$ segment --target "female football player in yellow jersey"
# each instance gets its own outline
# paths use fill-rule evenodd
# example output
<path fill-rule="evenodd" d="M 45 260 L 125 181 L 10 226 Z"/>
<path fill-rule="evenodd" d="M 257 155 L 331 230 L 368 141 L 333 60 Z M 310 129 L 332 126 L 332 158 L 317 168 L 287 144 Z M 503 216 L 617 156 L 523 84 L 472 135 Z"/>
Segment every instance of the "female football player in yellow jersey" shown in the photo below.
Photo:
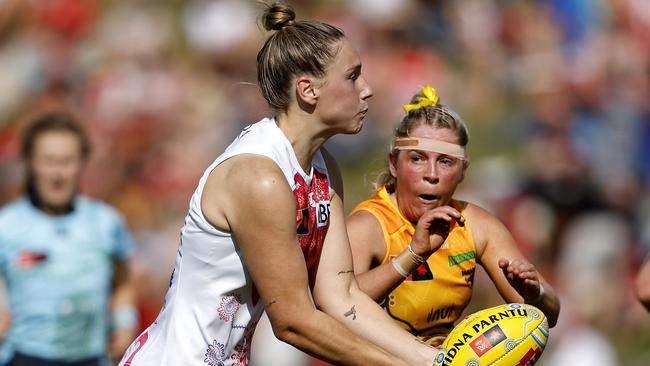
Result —
<path fill-rule="evenodd" d="M 406 113 L 396 129 L 391 151 L 388 155 L 388 170 L 379 179 L 378 189 L 374 196 L 355 207 L 347 222 L 357 280 L 361 289 L 378 302 L 383 302 L 388 313 L 405 328 L 432 345 L 439 345 L 469 303 L 476 264 L 482 265 L 505 301 L 532 304 L 544 312 L 553 327 L 557 321 L 560 307 L 558 298 L 552 288 L 522 254 L 508 230 L 496 217 L 474 204 L 453 199 L 453 195 L 469 164 L 466 149 L 469 139 L 466 124 L 454 111 L 439 103 L 436 90 L 428 86 L 414 96 L 410 104 L 404 106 Z"/>

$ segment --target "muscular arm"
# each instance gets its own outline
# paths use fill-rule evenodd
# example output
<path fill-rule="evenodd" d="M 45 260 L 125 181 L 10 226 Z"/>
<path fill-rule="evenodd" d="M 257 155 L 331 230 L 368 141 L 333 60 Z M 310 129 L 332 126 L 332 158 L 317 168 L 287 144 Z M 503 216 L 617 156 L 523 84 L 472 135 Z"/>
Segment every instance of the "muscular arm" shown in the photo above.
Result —
<path fill-rule="evenodd" d="M 347 219 L 347 228 L 353 255 L 355 275 L 360 288 L 373 299 L 378 302 L 382 300 L 404 280 L 404 276 L 394 267 L 393 260 L 405 273 L 410 273 L 420 265 L 407 248 L 392 260 L 382 264 L 386 251 L 386 244 L 379 220 L 367 211 L 357 211 Z M 423 258 L 427 258 L 440 247 L 445 240 L 449 232 L 449 225 L 445 225 L 453 220 L 464 221 L 459 211 L 450 206 L 441 206 L 425 213 L 418 221 L 410 245 L 414 252 Z"/>
<path fill-rule="evenodd" d="M 496 218 L 486 211 L 474 205 L 468 205 L 467 214 L 472 225 L 472 232 L 477 248 L 477 258 L 488 274 L 502 297 L 507 302 L 524 302 L 535 306 L 542 310 L 547 317 L 551 327 L 555 326 L 559 315 L 560 307 L 559 299 L 550 285 L 527 259 L 523 255 L 518 248 L 514 239 L 505 226 Z M 540 293 L 540 286 L 543 286 L 543 296 L 539 297 Z"/>
<path fill-rule="evenodd" d="M 373 215 L 366 211 L 357 211 L 348 217 L 346 225 L 353 257 L 354 269 L 359 288 L 375 301 L 380 302 L 405 279 L 390 263 L 381 264 L 386 252 L 386 243 L 379 222 Z M 413 270 L 414 264 L 409 267 L 403 266 L 406 271 Z"/>
<path fill-rule="evenodd" d="M 641 303 L 650 312 L 650 255 L 645 260 L 645 261 L 639 272 L 638 276 L 636 280 L 635 292 L 637 297 Z"/>
<path fill-rule="evenodd" d="M 350 330 L 359 335 L 370 340 L 375 344 L 405 360 L 412 365 L 430 365 L 438 351 L 423 344 L 415 337 L 400 327 L 369 297 L 359 289 L 352 271 L 353 263 L 345 225 L 342 200 L 336 192 L 331 198 L 330 222 L 328 232 L 325 240 L 313 293 L 314 299 L 318 308 L 345 324 Z M 340 183 L 336 176 L 336 171 L 330 162 L 330 175 L 334 189 L 340 191 Z"/>
<path fill-rule="evenodd" d="M 264 303 L 275 335 L 280 339 L 312 355 L 332 363 L 344 365 L 405 365 L 405 363 L 352 332 L 331 316 L 315 308 L 310 296 L 308 280 L 304 259 L 296 238 L 296 209 L 293 195 L 281 171 L 270 159 L 252 155 L 239 155 L 221 164 L 211 175 L 206 184 L 202 204 L 202 208 L 207 219 L 218 227 L 230 230 L 237 240 L 247 267 Z"/>

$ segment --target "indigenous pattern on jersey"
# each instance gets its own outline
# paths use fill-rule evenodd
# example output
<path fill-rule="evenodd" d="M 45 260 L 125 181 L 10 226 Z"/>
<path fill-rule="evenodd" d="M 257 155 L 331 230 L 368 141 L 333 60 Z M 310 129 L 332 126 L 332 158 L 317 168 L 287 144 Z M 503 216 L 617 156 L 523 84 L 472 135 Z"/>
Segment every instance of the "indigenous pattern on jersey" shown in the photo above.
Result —
<path fill-rule="evenodd" d="M 28 198 L 22 198 L 0 209 L 0 270 L 6 282 L 10 311 L 12 316 L 10 329 L 0 347 L 9 357 L 15 351 L 34 357 L 63 362 L 70 362 L 104 356 L 108 342 L 109 326 L 109 307 L 114 260 L 124 261 L 132 250 L 133 242 L 120 214 L 110 206 L 83 196 L 78 196 L 74 202 L 74 210 L 67 214 L 58 216 L 47 215 L 32 204 Z"/>
<path fill-rule="evenodd" d="M 252 337 L 257 323 L 264 308 L 241 255 L 237 238 L 230 233 L 217 229 L 206 220 L 201 209 L 201 197 L 209 174 L 223 161 L 240 154 L 254 154 L 269 158 L 280 168 L 296 200 L 296 230 L 299 244 L 304 254 L 312 283 L 329 223 L 330 190 L 327 169 L 320 150 L 314 155 L 309 174 L 303 171 L 288 140 L 273 119 L 265 119 L 245 128 L 234 142 L 206 169 L 191 199 L 189 211 L 182 229 L 180 244 L 163 308 L 154 323 L 137 338 L 124 355 L 120 366 L 173 366 L 196 365 L 221 366 L 243 366 L 248 364 Z"/>
<path fill-rule="evenodd" d="M 447 239 L 439 250 L 432 254 L 426 262 L 415 269 L 384 301 L 384 306 L 390 316 L 406 329 L 431 344 L 438 345 L 449 332 L 471 299 L 474 273 L 476 266 L 476 252 L 469 221 L 459 202 L 452 200 L 450 205 L 459 210 L 466 219 L 463 227 L 453 224 Z M 415 231 L 414 227 L 401 213 L 390 197 L 384 186 L 372 198 L 362 202 L 354 208 L 352 212 L 364 210 L 372 214 L 380 223 L 386 245 L 386 250 L 382 264 L 397 256 L 407 248 Z"/>

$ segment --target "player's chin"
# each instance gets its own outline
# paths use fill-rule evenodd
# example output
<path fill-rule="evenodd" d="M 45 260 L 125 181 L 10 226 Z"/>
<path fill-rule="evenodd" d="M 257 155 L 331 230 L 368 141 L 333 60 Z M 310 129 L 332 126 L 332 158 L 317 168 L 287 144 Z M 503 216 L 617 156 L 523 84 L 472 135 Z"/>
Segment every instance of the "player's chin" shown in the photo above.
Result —
<path fill-rule="evenodd" d="M 357 115 L 353 120 L 353 122 L 349 131 L 347 134 L 356 134 L 360 132 L 363 128 L 364 122 L 365 113 L 364 115 Z"/>

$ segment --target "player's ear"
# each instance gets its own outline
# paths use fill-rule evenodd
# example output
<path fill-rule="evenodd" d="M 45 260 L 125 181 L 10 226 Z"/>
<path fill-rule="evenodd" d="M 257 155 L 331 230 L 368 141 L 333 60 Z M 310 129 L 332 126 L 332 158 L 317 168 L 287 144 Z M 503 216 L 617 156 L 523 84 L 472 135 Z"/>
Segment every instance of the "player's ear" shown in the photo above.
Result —
<path fill-rule="evenodd" d="M 393 151 L 389 152 L 388 152 L 387 156 L 389 171 L 391 175 L 391 176 L 396 177 L 396 173 L 397 167 L 396 168 L 397 162 L 397 153 L 393 155 Z"/>
<path fill-rule="evenodd" d="M 463 164 L 461 176 L 460 175 L 459 183 L 463 181 L 465 176 L 465 173 L 470 164 L 470 163 L 469 159 L 465 159 L 467 160 L 463 160 L 462 163 Z"/>
<path fill-rule="evenodd" d="M 315 105 L 318 99 L 319 91 L 315 82 L 312 78 L 305 75 L 297 77 L 295 82 L 296 90 L 296 96 L 299 103 L 304 103 L 311 106 Z"/>

